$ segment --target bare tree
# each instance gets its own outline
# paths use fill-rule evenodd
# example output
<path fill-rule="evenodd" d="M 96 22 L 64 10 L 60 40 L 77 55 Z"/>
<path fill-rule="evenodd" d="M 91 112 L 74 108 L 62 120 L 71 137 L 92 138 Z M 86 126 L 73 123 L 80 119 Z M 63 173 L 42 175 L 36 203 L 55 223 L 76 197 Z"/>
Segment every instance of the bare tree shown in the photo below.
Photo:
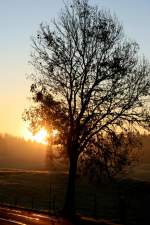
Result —
<path fill-rule="evenodd" d="M 108 12 L 89 5 L 87 0 L 72 0 L 71 5 L 64 8 L 58 20 L 54 22 L 52 26 L 42 24 L 37 34 L 33 39 L 33 50 L 31 63 L 35 69 L 35 74 L 32 75 L 33 83 L 31 87 L 35 102 L 45 102 L 50 113 L 47 120 L 61 132 L 61 136 L 65 137 L 62 141 L 70 163 L 68 185 L 64 210 L 69 215 L 75 214 L 75 180 L 77 169 L 77 162 L 80 155 L 84 151 L 94 142 L 98 142 L 97 135 L 103 135 L 115 131 L 121 132 L 124 129 L 132 129 L 139 127 L 149 128 L 150 116 L 149 110 L 146 102 L 149 98 L 150 90 L 150 68 L 148 62 L 144 59 L 138 59 L 138 44 L 127 40 L 124 35 L 122 25 L 118 22 L 117 18 Z M 35 106 L 33 116 L 39 114 Z M 36 123 L 40 124 L 42 121 L 37 119 Z M 32 109 L 29 114 L 32 116 Z"/>

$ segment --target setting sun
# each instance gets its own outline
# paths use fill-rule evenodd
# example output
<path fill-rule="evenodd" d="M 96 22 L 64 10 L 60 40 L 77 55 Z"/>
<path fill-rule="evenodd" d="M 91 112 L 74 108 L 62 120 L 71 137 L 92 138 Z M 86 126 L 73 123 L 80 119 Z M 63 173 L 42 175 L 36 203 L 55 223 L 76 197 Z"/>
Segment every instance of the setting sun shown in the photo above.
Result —
<path fill-rule="evenodd" d="M 48 134 L 48 132 L 43 128 L 41 129 L 37 132 L 37 133 L 33 135 L 32 132 L 31 133 L 28 129 L 24 129 L 22 133 L 23 133 L 23 137 L 27 140 L 29 140 L 43 144 L 48 144 L 47 140 Z"/>
<path fill-rule="evenodd" d="M 44 129 L 42 129 L 32 137 L 33 140 L 39 143 L 46 144 L 47 144 L 46 137 L 47 139 L 48 134 L 46 130 Z"/>
<path fill-rule="evenodd" d="M 23 136 L 26 140 L 30 140 L 36 142 L 47 145 L 48 143 L 47 139 L 49 135 L 50 138 L 51 136 L 51 139 L 57 138 L 55 137 L 58 136 L 60 132 L 56 129 L 52 129 L 50 133 L 48 135 L 47 129 L 46 131 L 43 127 L 42 129 L 40 129 L 37 133 L 33 135 L 32 132 L 31 133 L 28 129 L 24 129 L 23 132 L 22 130 Z"/>

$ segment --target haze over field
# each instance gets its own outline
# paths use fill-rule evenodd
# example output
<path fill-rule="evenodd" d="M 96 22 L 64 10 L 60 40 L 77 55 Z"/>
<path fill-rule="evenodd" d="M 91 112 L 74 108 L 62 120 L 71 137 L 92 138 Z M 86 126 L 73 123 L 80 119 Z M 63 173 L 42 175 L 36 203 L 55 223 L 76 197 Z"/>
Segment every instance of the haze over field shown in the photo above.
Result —
<path fill-rule="evenodd" d="M 49 170 L 53 171 L 61 169 L 60 166 L 59 160 L 53 159 L 52 158 L 52 154 L 48 158 L 48 153 L 52 153 L 52 152 L 50 147 L 48 151 L 47 145 L 38 143 L 35 141 L 28 141 L 22 138 L 21 138 L 6 134 L 5 135 L 1 134 L 0 135 L 0 169 L 14 169 L 33 170 L 37 171 L 42 170 Z"/>
<path fill-rule="evenodd" d="M 49 167 L 47 167 L 47 146 L 45 145 L 30 141 L 27 141 L 21 138 L 16 137 L 9 135 L 2 135 L 1 133 L 0 138 L 0 169 L 14 169 L 33 170 L 37 171 L 42 170 L 55 170 L 53 171 L 60 169 L 56 161 L 50 160 L 49 163 Z M 144 136 L 142 137 L 143 149 L 139 151 L 141 151 L 141 156 L 136 166 L 130 171 L 129 176 L 131 176 L 137 179 L 141 179 L 150 181 L 150 136 Z"/>
<path fill-rule="evenodd" d="M 45 164 L 46 152 L 46 146 L 38 143 L 29 141 L 25 141 L 24 139 L 15 137 L 10 135 L 1 135 L 0 138 L 0 168 L 4 168 L 23 169 L 34 169 L 41 170 L 46 168 Z"/>

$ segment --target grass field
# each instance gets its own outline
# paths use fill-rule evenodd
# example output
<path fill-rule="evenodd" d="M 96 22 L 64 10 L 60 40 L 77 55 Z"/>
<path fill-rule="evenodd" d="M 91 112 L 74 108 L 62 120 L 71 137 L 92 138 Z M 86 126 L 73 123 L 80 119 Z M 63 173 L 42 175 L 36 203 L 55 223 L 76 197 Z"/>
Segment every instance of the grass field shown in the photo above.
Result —
<path fill-rule="evenodd" d="M 130 175 L 130 177 L 136 179 L 144 181 L 146 181 L 150 182 L 150 163 L 143 163 L 135 167 Z"/>
<path fill-rule="evenodd" d="M 119 222 L 121 217 L 126 217 L 129 222 L 131 222 L 127 224 L 136 224 L 147 225 L 147 223 L 142 221 L 147 221 L 148 219 L 149 211 L 148 213 L 150 198 L 150 186 L 148 182 L 141 182 L 134 180 L 134 181 L 130 179 L 111 184 L 95 185 L 90 184 L 86 180 L 82 178 L 77 180 L 77 192 L 76 203 L 78 212 L 82 214 L 98 218 L 108 219 L 115 222 Z M 22 206 L 27 208 L 31 208 L 43 210 L 48 210 L 52 211 L 59 210 L 62 208 L 64 201 L 66 187 L 67 181 L 67 174 L 63 173 L 50 173 L 42 171 L 34 171 L 12 170 L 0 170 L 0 202 L 15 205 Z"/>

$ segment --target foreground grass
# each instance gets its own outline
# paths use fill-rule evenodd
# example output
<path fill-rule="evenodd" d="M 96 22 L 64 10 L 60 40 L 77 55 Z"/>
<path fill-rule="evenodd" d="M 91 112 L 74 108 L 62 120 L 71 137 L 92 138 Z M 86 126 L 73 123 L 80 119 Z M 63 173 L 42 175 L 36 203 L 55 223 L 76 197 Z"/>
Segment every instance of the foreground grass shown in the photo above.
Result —
<path fill-rule="evenodd" d="M 125 180 L 118 183 L 109 184 L 101 185 L 93 185 L 87 182 L 87 180 L 82 178 L 77 180 L 77 195 L 76 200 L 77 210 L 80 214 L 91 217 L 107 219 L 119 223 L 120 219 L 124 219 L 123 217 L 132 224 L 146 224 L 149 216 L 150 188 L 149 183 L 145 182 L 141 182 L 134 180 Z M 54 173 L 27 171 L 17 171 L 2 170 L 0 173 L 0 202 L 9 204 L 14 205 L 22 206 L 28 208 L 50 211 L 58 211 L 63 207 L 67 180 L 67 174 L 63 173 Z"/>

